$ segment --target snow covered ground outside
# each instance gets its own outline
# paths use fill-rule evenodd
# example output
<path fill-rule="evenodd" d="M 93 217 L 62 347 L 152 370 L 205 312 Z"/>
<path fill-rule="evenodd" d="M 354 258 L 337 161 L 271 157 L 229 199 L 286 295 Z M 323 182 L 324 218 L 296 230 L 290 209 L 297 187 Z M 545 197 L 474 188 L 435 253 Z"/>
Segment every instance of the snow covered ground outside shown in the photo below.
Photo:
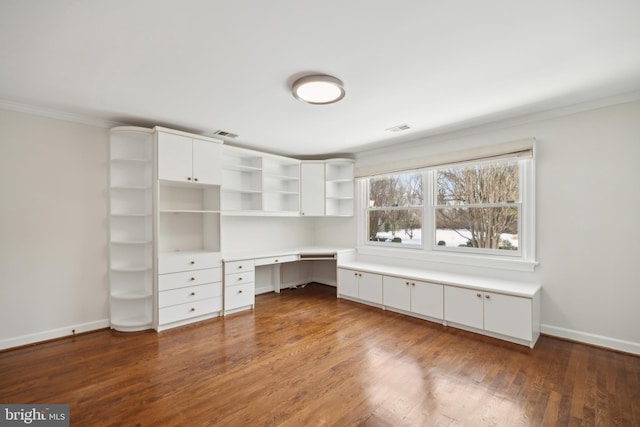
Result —
<path fill-rule="evenodd" d="M 446 245 L 452 247 L 465 246 L 472 235 L 466 230 L 437 230 L 435 242 L 444 241 Z M 421 243 L 422 233 L 422 229 L 417 229 L 413 231 L 413 238 L 411 238 L 402 230 L 395 233 L 395 237 L 391 232 L 378 232 L 376 236 L 379 238 L 384 238 L 390 240 L 396 237 L 401 239 L 403 244 L 411 244 L 418 245 Z M 500 239 L 510 241 L 513 247 L 518 248 L 518 236 L 513 234 L 503 233 Z"/>

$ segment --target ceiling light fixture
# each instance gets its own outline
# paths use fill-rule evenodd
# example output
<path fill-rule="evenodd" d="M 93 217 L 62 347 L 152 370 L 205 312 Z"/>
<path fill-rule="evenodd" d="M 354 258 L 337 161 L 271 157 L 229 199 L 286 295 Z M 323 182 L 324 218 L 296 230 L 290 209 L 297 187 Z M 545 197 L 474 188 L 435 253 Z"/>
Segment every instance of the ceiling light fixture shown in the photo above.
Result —
<path fill-rule="evenodd" d="M 292 90 L 293 95 L 298 99 L 311 104 L 320 105 L 335 103 L 340 100 L 345 96 L 345 92 L 342 81 L 334 77 L 326 75 L 311 75 L 300 78 L 293 83 Z"/>

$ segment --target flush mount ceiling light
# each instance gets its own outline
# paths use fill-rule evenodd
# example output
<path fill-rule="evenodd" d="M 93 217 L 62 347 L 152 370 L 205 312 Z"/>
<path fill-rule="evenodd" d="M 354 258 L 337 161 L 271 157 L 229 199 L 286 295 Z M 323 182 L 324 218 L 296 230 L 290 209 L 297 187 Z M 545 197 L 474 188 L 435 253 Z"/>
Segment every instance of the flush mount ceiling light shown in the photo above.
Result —
<path fill-rule="evenodd" d="M 342 99 L 345 95 L 342 81 L 334 77 L 326 75 L 311 75 L 300 78 L 293 83 L 292 90 L 293 95 L 298 99 L 305 102 L 318 105 L 329 104 L 336 102 Z"/>

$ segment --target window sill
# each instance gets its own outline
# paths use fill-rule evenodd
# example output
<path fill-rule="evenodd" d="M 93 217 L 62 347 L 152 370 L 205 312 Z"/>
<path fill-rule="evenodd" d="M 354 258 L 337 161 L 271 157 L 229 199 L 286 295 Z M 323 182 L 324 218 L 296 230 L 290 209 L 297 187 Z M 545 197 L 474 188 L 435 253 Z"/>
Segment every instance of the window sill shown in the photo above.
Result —
<path fill-rule="evenodd" d="M 454 253 L 432 252 L 407 248 L 388 248 L 378 247 L 371 245 L 365 245 L 357 247 L 357 252 L 364 255 L 381 256 L 406 260 L 449 264 L 453 265 L 496 269 L 526 272 L 533 272 L 538 263 L 537 261 L 511 257 L 499 257 L 487 255 L 479 255 L 459 253 Z"/>

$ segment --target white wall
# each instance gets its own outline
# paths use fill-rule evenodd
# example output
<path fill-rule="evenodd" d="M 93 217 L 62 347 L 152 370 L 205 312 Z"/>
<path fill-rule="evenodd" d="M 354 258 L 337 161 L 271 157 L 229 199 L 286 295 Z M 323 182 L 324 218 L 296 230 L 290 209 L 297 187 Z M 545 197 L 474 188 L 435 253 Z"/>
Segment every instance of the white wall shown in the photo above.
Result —
<path fill-rule="evenodd" d="M 533 137 L 537 138 L 536 157 L 537 191 L 537 258 L 539 265 L 533 273 L 522 273 L 440 265 L 441 269 L 454 269 L 459 272 L 467 271 L 492 277 L 522 278 L 527 281 L 534 280 L 542 284 L 542 325 L 545 333 L 640 353 L 640 282 L 638 268 L 640 248 L 640 102 L 631 102 L 556 118 L 471 133 L 467 131 L 445 137 L 429 138 L 389 150 L 378 150 L 362 153 L 356 157 L 356 166 L 379 164 L 390 161 Z"/>
<path fill-rule="evenodd" d="M 222 216 L 221 223 L 221 247 L 223 254 L 247 253 L 252 254 L 272 250 L 289 249 L 313 244 L 314 229 L 313 224 L 313 218 L 295 217 L 251 216 Z"/>
<path fill-rule="evenodd" d="M 108 133 L 106 129 L 4 110 L 0 110 L 0 192 L 1 198 L 0 219 L 0 349 L 69 334 L 73 328 L 77 332 L 108 326 L 107 235 L 107 165 Z"/>

